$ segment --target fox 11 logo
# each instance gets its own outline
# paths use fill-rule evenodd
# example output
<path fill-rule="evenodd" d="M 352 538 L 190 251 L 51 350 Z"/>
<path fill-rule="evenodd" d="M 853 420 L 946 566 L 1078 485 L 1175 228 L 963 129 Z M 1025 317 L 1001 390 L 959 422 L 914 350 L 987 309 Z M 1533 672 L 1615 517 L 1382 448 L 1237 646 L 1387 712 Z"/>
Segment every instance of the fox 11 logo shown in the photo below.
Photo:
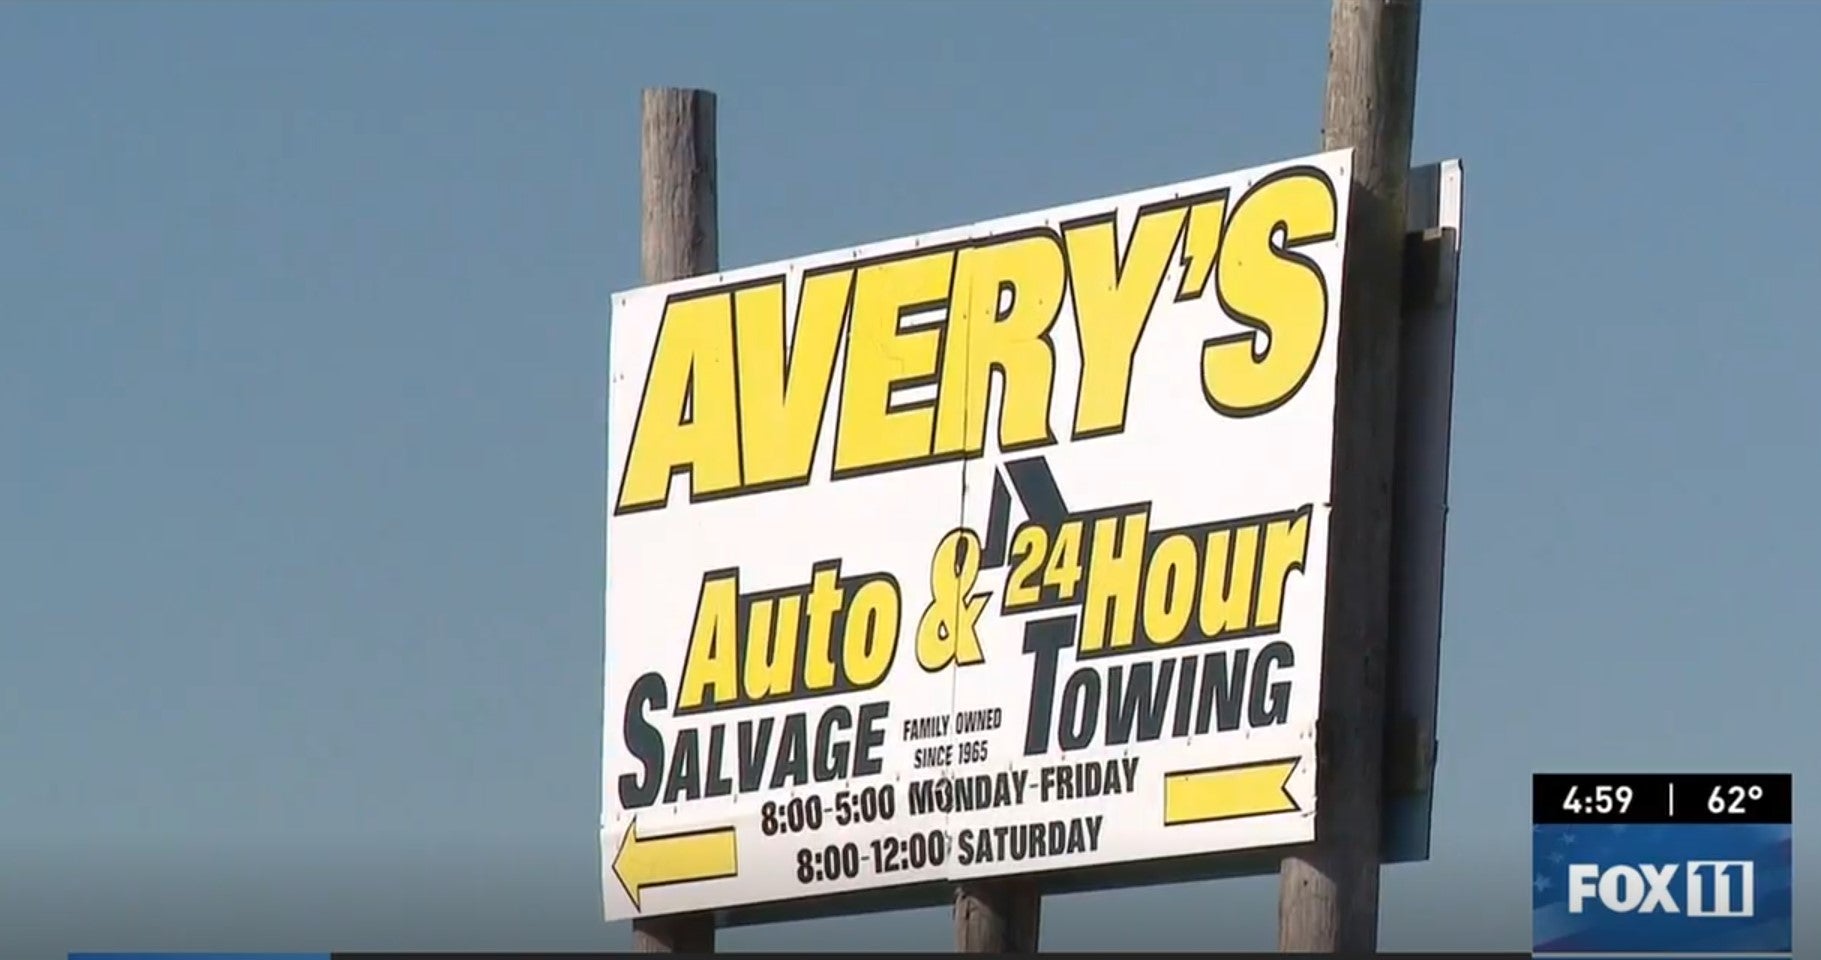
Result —
<path fill-rule="evenodd" d="M 1731 777 L 1563 777 L 1539 775 L 1533 811 L 1533 954 L 1538 955 L 1712 956 L 1722 954 L 1787 955 L 1791 952 L 1791 836 L 1787 776 Z"/>

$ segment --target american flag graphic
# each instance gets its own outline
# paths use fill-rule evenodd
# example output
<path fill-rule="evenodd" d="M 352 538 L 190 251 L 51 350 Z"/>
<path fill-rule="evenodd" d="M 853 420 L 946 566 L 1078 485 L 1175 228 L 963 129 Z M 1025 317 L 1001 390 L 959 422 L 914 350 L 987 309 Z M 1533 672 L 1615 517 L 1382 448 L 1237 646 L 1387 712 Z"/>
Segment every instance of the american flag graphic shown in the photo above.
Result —
<path fill-rule="evenodd" d="M 1788 825 L 1673 824 L 1669 825 L 1577 824 L 1533 827 L 1533 950 L 1537 953 L 1636 952 L 1713 955 L 1730 953 L 1786 954 L 1791 950 L 1790 903 L 1791 847 Z M 1590 863 L 1600 867 L 1677 864 L 1673 885 L 1678 911 L 1615 913 L 1595 899 L 1585 902 L 1581 913 L 1570 913 L 1569 866 Z M 1751 917 L 1690 917 L 1685 904 L 1687 861 L 1750 861 L 1755 869 Z"/>

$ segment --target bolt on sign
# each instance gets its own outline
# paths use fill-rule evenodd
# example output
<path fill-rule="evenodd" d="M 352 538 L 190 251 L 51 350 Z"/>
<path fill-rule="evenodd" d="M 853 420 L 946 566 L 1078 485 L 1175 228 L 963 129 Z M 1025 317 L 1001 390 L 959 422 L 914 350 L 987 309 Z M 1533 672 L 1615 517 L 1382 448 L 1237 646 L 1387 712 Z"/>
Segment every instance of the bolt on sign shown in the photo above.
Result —
<path fill-rule="evenodd" d="M 1339 152 L 847 250 L 639 289 L 614 297 L 610 347 L 603 860 L 604 905 L 609 918 L 794 904 L 810 912 L 1011 873 L 1064 876 L 1095 868 L 1244 851 L 1312 840 L 1340 284 L 1347 216 L 1350 151 Z"/>

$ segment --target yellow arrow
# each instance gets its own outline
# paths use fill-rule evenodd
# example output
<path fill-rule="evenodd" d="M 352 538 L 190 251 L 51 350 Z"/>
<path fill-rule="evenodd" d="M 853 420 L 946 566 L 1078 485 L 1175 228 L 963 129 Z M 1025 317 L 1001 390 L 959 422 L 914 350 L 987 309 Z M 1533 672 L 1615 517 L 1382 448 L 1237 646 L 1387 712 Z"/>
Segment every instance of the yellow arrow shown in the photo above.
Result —
<path fill-rule="evenodd" d="M 1287 790 L 1287 782 L 1299 761 L 1298 757 L 1279 760 L 1173 772 L 1164 776 L 1164 825 L 1187 824 L 1296 811 L 1302 809 Z"/>
<path fill-rule="evenodd" d="M 646 889 L 676 884 L 734 877 L 738 873 L 736 832 L 732 826 L 703 829 L 665 835 L 640 837 L 635 818 L 625 831 L 613 862 L 613 870 L 635 908 L 642 910 L 641 895 Z"/>

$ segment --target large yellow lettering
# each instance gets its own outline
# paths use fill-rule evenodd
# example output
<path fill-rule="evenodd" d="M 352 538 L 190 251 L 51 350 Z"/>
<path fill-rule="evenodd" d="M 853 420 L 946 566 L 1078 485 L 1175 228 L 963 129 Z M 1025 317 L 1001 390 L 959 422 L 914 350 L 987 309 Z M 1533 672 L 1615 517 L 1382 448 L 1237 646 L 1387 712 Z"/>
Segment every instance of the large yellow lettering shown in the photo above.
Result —
<path fill-rule="evenodd" d="M 1215 638 L 1245 629 L 1250 623 L 1255 602 L 1260 538 L 1260 529 L 1255 523 L 1230 529 L 1213 531 L 1207 535 L 1205 545 L 1207 558 L 1203 566 L 1198 615 L 1199 630 L 1204 637 Z"/>
<path fill-rule="evenodd" d="M 687 711 L 739 699 L 738 651 L 740 640 L 738 633 L 739 594 L 737 571 L 705 577 L 699 596 L 694 624 L 679 685 L 677 711 Z"/>
<path fill-rule="evenodd" d="M 1337 200 L 1332 186 L 1321 172 L 1294 168 L 1261 181 L 1235 203 L 1217 259 L 1215 288 L 1223 308 L 1236 321 L 1258 332 L 1206 340 L 1202 356 L 1202 382 L 1205 400 L 1217 411 L 1236 418 L 1266 413 L 1290 399 L 1305 382 L 1319 354 L 1325 335 L 1328 299 L 1325 279 L 1315 262 L 1294 252 L 1296 247 L 1334 238 L 1337 227 Z M 1260 332 L 1267 338 L 1262 350 L 1257 338 Z M 1274 237 L 1281 232 L 1281 247 Z"/>
<path fill-rule="evenodd" d="M 1145 507 L 1131 513 L 1097 518 L 1092 528 L 1080 633 L 1077 644 L 1079 656 L 1131 647 L 1134 641 L 1146 555 L 1149 509 Z"/>
<path fill-rule="evenodd" d="M 747 701 L 757 702 L 770 698 L 790 696 L 794 692 L 797 663 L 798 642 L 802 631 L 801 619 L 802 597 L 794 593 L 774 597 L 752 599 L 747 614 L 747 631 L 744 670 L 744 696 Z"/>
<path fill-rule="evenodd" d="M 943 337 L 941 324 L 928 324 L 906 330 L 900 327 L 904 315 L 922 310 L 939 308 L 948 297 L 956 257 L 952 249 L 859 266 L 855 275 L 850 327 L 834 453 L 834 472 L 837 477 L 914 461 L 929 456 L 933 440 L 934 400 L 893 404 L 892 391 L 902 386 L 930 382 L 936 375 Z"/>
<path fill-rule="evenodd" d="M 901 600 L 894 580 L 882 577 L 862 581 L 853 589 L 851 606 L 845 619 L 841 653 L 843 668 L 849 682 L 859 688 L 871 688 L 883 680 L 890 668 L 895 655 L 901 610 Z"/>
<path fill-rule="evenodd" d="M 805 685 L 811 689 L 825 690 L 834 686 L 837 676 L 833 645 L 836 620 L 846 603 L 846 589 L 839 576 L 839 562 L 817 566 L 813 572 L 806 599 L 807 615 L 804 671 Z"/>
<path fill-rule="evenodd" d="M 869 689 L 884 681 L 895 657 L 901 625 L 902 600 L 895 578 L 884 573 L 842 578 L 839 560 L 815 564 L 809 582 L 750 594 L 739 593 L 739 571 L 729 569 L 705 575 L 680 677 L 676 711 L 678 715 Z"/>
<path fill-rule="evenodd" d="M 1044 230 L 963 250 L 958 254 L 936 411 L 934 452 L 976 454 L 983 450 L 991 378 L 996 368 L 1002 376 L 998 445 L 1006 451 L 1054 442 L 1049 419 L 1056 362 L 1050 334 L 1061 309 L 1068 273 L 1056 235 Z"/>
<path fill-rule="evenodd" d="M 739 290 L 734 294 L 743 486 L 761 488 L 808 482 L 830 387 L 853 278 L 852 270 L 807 275 L 803 280 L 790 347 L 786 353 L 784 278 Z"/>
<path fill-rule="evenodd" d="M 1063 229 L 1073 293 L 1081 364 L 1072 432 L 1074 440 L 1120 432 L 1125 426 L 1135 352 L 1154 305 L 1182 229 L 1187 208 L 1179 205 L 1140 211 L 1122 256 L 1117 247 L 1116 222 L 1112 215 L 1066 224 Z"/>
<path fill-rule="evenodd" d="M 1224 227 L 1228 197 L 1227 191 L 1221 190 L 1203 199 L 1195 201 L 1190 210 L 1182 241 L 1182 261 L 1184 266 L 1175 300 L 1182 302 L 1202 297 L 1216 260 Z"/>
<path fill-rule="evenodd" d="M 1289 573 L 1304 569 L 1309 542 L 1311 513 L 1308 507 L 1291 516 L 1271 521 L 1265 529 L 1262 556 L 1262 566 L 1259 585 L 1260 593 L 1254 627 L 1274 630 L 1281 623 Z"/>
<path fill-rule="evenodd" d="M 731 299 L 724 293 L 673 300 L 666 305 L 623 472 L 616 514 L 663 505 L 668 498 L 671 478 L 677 472 L 688 470 L 692 498 L 722 494 L 738 489 L 741 483 Z"/>

